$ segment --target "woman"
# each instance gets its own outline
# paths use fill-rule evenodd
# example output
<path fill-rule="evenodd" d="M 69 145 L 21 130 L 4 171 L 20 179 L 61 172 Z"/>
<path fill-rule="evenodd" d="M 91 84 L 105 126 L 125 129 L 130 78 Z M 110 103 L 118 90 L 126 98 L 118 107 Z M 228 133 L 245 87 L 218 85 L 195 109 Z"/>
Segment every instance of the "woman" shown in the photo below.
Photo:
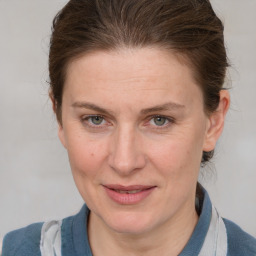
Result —
<path fill-rule="evenodd" d="M 208 194 L 197 182 L 200 166 L 208 161 L 212 157 L 214 148 L 223 128 L 225 116 L 229 106 L 229 93 L 222 87 L 228 65 L 223 36 L 223 25 L 214 12 L 209 1 L 195 0 L 103 0 L 71 0 L 58 14 L 54 21 L 50 48 L 49 65 L 51 87 L 50 95 L 59 125 L 59 139 L 68 152 L 72 173 L 77 187 L 86 204 L 77 215 L 58 221 L 34 224 L 23 229 L 11 232 L 4 239 L 3 256 L 12 255 L 107 255 L 233 255 L 256 255 L 256 240 L 230 221 L 221 218 L 216 210 L 211 204 Z"/>

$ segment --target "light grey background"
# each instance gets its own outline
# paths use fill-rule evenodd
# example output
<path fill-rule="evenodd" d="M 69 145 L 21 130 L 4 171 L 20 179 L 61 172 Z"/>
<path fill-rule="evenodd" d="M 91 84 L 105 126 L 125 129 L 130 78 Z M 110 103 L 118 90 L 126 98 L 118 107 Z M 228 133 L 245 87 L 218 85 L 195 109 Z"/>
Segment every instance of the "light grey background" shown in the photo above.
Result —
<path fill-rule="evenodd" d="M 54 218 L 62 218 L 78 211 L 83 202 L 75 187 L 70 171 L 66 153 L 59 142 L 57 136 L 57 128 L 48 97 L 48 88 L 47 57 L 51 22 L 55 14 L 66 1 L 54 0 L 0 0 L 0 237 L 10 230 L 38 221 L 42 221 Z M 210 192 L 212 200 L 222 215 L 234 221 L 251 234 L 256 236 L 256 68 L 256 0 L 213 0 L 212 4 L 224 22 L 227 46 L 230 60 L 233 65 L 229 76 L 232 81 L 231 95 L 232 99 L 231 110 L 227 118 L 225 130 L 216 150 L 215 162 L 216 176 L 207 174 L 203 182 Z M 202 171 L 212 173 L 211 169 Z"/>

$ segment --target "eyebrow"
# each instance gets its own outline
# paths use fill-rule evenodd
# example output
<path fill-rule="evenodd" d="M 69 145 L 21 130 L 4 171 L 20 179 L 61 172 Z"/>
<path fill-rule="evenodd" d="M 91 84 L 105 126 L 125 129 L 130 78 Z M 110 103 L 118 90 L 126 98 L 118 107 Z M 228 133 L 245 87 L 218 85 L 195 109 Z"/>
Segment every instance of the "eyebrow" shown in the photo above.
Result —
<path fill-rule="evenodd" d="M 143 109 L 140 111 L 142 115 L 148 114 L 153 112 L 164 111 L 172 110 L 181 109 L 185 108 L 185 105 L 180 104 L 172 102 L 170 102 L 163 104 L 154 106 L 149 108 Z M 93 110 L 97 112 L 99 112 L 103 114 L 112 114 L 113 116 L 113 111 L 109 110 L 110 109 L 103 108 L 92 103 L 86 102 L 76 102 L 72 104 L 72 107 L 77 108 L 83 108 Z"/>
<path fill-rule="evenodd" d="M 103 108 L 92 103 L 86 102 L 76 102 L 72 104 L 72 107 L 77 108 L 83 108 L 93 110 L 97 112 L 99 112 L 105 114 L 109 114 L 113 113 L 113 111 Z"/>
<path fill-rule="evenodd" d="M 141 110 L 141 113 L 144 114 L 148 114 L 153 112 L 164 111 L 172 110 L 181 109 L 185 108 L 185 105 L 180 104 L 172 102 L 170 102 L 160 105 L 158 105 L 148 108 Z"/>

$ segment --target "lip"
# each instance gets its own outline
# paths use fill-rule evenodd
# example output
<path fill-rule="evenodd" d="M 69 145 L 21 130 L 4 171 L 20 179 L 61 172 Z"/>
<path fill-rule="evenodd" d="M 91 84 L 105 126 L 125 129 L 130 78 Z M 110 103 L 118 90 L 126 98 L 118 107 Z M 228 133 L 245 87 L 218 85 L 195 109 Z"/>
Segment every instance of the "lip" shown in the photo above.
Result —
<path fill-rule="evenodd" d="M 137 204 L 144 200 L 146 198 L 153 192 L 156 187 L 157 186 L 138 185 L 134 185 L 126 186 L 115 184 L 109 184 L 107 185 L 103 185 L 105 191 L 109 198 L 115 202 L 122 205 L 130 205 Z M 132 191 L 135 193 L 128 193 Z M 134 192 L 137 190 L 139 192 Z M 124 192 L 128 191 L 127 192 L 127 193 Z"/>

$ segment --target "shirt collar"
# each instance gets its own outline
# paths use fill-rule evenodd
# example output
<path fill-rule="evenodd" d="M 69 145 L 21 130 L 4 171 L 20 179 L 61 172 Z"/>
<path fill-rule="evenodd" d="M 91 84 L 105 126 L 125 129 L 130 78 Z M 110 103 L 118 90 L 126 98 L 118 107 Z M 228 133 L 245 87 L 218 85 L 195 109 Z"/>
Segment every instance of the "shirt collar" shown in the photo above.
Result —
<path fill-rule="evenodd" d="M 198 255 L 202 247 L 210 224 L 212 208 L 211 202 L 208 194 L 206 190 L 202 187 L 203 196 L 202 200 L 199 200 L 199 209 L 201 213 L 197 224 L 195 228 L 191 237 L 183 250 L 178 256 L 191 256 Z M 74 248 L 78 256 L 83 255 L 93 256 L 90 248 L 88 236 L 87 231 L 87 224 L 90 211 L 86 205 L 84 205 L 78 214 L 74 216 L 73 226 L 72 231 L 73 229 L 73 238 Z"/>
<path fill-rule="evenodd" d="M 191 237 L 183 250 L 179 255 L 180 256 L 190 256 L 199 255 L 199 253 L 202 247 L 209 228 L 210 223 L 211 219 L 212 205 L 209 196 L 207 192 L 204 188 L 202 188 L 203 196 L 202 200 L 199 200 L 199 208 L 201 212 L 198 222 L 195 228 Z"/>

